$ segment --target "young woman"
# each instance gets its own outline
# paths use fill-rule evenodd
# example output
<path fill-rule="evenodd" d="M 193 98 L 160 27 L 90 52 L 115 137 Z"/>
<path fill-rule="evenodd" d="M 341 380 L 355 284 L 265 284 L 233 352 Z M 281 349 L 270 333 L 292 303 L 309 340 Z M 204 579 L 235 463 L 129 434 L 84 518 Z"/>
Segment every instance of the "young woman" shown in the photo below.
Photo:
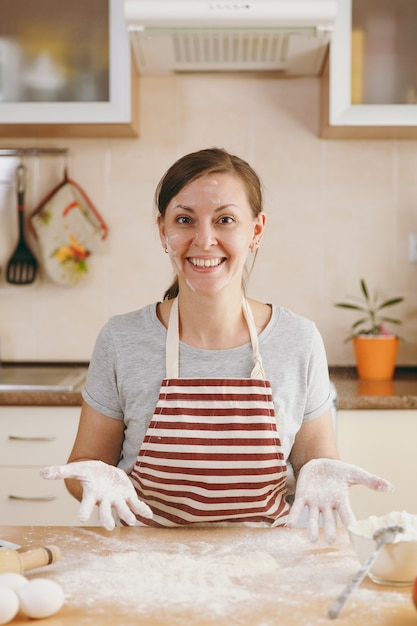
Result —
<path fill-rule="evenodd" d="M 380 491 L 391 488 L 386 481 L 339 460 L 332 423 L 328 370 L 323 342 L 314 324 L 284 308 L 246 298 L 245 277 L 248 256 L 254 259 L 266 225 L 260 180 L 247 162 L 216 147 L 185 155 L 170 167 L 156 189 L 160 241 L 174 268 L 175 280 L 161 302 L 110 319 L 99 334 L 89 367 L 78 433 L 67 465 L 43 469 L 44 478 L 65 478 L 69 491 L 81 501 L 80 519 L 86 520 L 97 503 L 101 523 L 108 528 L 114 528 L 113 509 L 122 523 L 164 526 L 216 523 L 245 523 L 293 526 L 305 505 L 309 507 L 309 537 L 316 540 L 320 512 L 329 542 L 335 535 L 335 509 L 346 526 L 354 519 L 347 496 L 349 485 L 360 482 Z M 295 501 L 290 510 L 296 478 Z"/>

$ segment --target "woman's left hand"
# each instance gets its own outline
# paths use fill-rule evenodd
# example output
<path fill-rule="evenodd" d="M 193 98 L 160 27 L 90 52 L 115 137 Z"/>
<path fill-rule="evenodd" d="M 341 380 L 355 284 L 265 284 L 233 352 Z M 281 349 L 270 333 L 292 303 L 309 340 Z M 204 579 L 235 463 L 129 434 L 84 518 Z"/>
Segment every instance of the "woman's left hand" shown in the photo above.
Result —
<path fill-rule="evenodd" d="M 389 492 L 394 488 L 391 483 L 357 466 L 346 463 L 339 460 L 320 458 L 309 461 L 301 468 L 297 481 L 294 501 L 286 525 L 290 527 L 294 527 L 303 509 L 308 507 L 308 539 L 313 542 L 317 540 L 319 532 L 319 519 L 321 514 L 326 541 L 331 544 L 336 538 L 336 528 L 335 511 L 339 514 L 341 520 L 346 528 L 356 520 L 350 505 L 348 491 L 349 487 L 356 484 L 362 484 L 376 491 Z"/>

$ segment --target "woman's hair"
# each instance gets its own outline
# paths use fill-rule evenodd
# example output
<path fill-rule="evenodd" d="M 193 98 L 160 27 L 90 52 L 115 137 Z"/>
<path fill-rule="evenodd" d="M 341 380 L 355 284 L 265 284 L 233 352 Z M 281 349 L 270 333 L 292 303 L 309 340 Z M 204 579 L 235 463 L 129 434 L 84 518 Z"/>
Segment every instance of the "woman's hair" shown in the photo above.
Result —
<path fill-rule="evenodd" d="M 185 155 L 174 163 L 163 176 L 157 186 L 155 193 L 155 203 L 161 217 L 164 218 L 167 206 L 183 187 L 200 177 L 215 173 L 225 173 L 234 175 L 240 178 L 245 187 L 247 198 L 255 219 L 263 209 L 262 187 L 261 182 L 257 174 L 247 162 L 221 148 L 209 148 Z M 175 298 L 178 294 L 178 281 L 176 277 L 174 281 L 164 294 L 164 300 Z"/>

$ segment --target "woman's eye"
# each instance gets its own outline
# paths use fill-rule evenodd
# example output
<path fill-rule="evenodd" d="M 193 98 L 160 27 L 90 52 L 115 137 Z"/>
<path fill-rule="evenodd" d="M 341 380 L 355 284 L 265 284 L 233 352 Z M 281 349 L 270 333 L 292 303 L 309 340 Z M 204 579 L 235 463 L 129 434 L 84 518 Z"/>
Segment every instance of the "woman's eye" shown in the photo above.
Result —
<path fill-rule="evenodd" d="M 189 217 L 185 216 L 180 216 L 176 218 L 176 222 L 180 224 L 187 224 L 191 223 L 191 219 Z"/>
<path fill-rule="evenodd" d="M 234 222 L 234 218 L 231 216 L 224 216 L 220 218 L 219 222 L 225 224 L 230 224 Z"/>

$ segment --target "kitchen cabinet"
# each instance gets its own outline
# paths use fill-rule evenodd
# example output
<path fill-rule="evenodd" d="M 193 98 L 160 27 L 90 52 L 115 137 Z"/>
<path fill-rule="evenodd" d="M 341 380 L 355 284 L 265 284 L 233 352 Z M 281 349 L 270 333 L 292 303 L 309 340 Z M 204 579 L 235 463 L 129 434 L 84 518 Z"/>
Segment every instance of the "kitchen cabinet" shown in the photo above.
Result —
<path fill-rule="evenodd" d="M 0 523 L 14 525 L 80 525 L 77 516 L 79 504 L 67 491 L 63 480 L 44 480 L 38 473 L 43 466 L 66 463 L 77 431 L 80 411 L 80 407 L 54 407 L 38 406 L 34 407 L 2 406 L 0 412 Z M 89 520 L 88 525 L 97 524 L 97 517 Z"/>
<path fill-rule="evenodd" d="M 415 72 L 417 61 L 417 3 L 413 0 L 339 0 L 337 16 L 330 46 L 328 62 L 321 78 L 321 136 L 325 138 L 386 138 L 417 139 L 417 76 Z"/>
<path fill-rule="evenodd" d="M 390 493 L 379 493 L 361 485 L 350 487 L 350 498 L 353 510 L 358 519 L 363 519 L 373 515 L 384 515 L 395 510 L 404 510 L 417 515 L 417 502 L 415 490 L 415 477 L 417 473 L 417 458 L 415 452 L 415 443 L 417 439 L 417 410 L 339 410 L 337 414 L 337 438 L 340 455 L 344 461 L 358 465 L 369 471 L 385 478 L 393 483 L 395 489 Z"/>
<path fill-rule="evenodd" d="M 123 4 L 120 0 L 60 0 L 58 12 L 55 0 L 39 0 L 35 3 L 31 0 L 2 0 L 0 10 L 0 137 L 132 137 L 138 135 L 138 77 L 131 54 Z"/>

